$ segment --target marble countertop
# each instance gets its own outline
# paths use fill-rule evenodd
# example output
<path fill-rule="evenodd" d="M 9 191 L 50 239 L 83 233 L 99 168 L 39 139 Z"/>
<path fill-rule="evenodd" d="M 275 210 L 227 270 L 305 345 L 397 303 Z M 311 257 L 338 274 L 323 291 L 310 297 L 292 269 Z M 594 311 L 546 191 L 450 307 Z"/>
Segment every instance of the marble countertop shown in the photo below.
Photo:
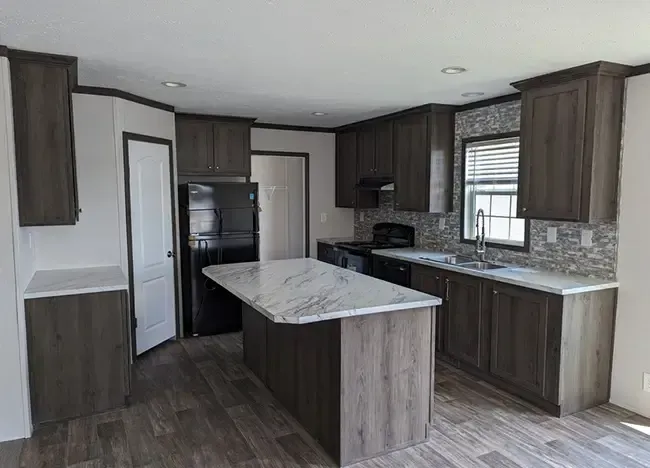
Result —
<path fill-rule="evenodd" d="M 74 269 L 48 270 L 42 270 L 36 271 L 24 293 L 24 299 L 32 299 L 112 291 L 128 289 L 128 281 L 119 266 L 105 266 Z"/>
<path fill-rule="evenodd" d="M 332 238 L 320 238 L 315 240 L 318 242 L 333 245 L 334 245 L 339 242 L 349 242 L 354 241 L 354 237 L 336 237 Z"/>
<path fill-rule="evenodd" d="M 303 324 L 353 316 L 405 310 L 421 307 L 435 307 L 442 303 L 440 298 L 399 286 L 374 278 L 309 258 L 219 265 L 209 266 L 202 270 L 205 275 L 274 322 L 282 323 Z"/>
<path fill-rule="evenodd" d="M 620 284 L 616 281 L 570 275 L 527 267 L 511 266 L 501 269 L 482 271 L 473 270 L 454 265 L 419 258 L 421 257 L 438 258 L 454 254 L 423 249 L 411 248 L 373 250 L 372 254 L 407 261 L 423 265 L 497 281 L 559 295 L 568 295 L 615 288 Z"/>

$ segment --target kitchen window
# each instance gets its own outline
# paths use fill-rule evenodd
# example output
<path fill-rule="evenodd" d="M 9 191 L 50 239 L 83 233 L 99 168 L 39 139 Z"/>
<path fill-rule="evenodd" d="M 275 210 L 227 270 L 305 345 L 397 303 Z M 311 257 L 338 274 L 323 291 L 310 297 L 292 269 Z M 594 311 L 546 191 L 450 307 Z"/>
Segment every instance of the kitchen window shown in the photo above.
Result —
<path fill-rule="evenodd" d="M 529 220 L 517 218 L 517 203 L 519 148 L 519 132 L 514 132 L 463 139 L 462 148 L 463 160 L 462 181 L 461 242 L 474 244 L 476 237 L 476 212 L 482 208 L 485 214 L 485 232 L 487 245 L 514 250 L 529 251 Z"/>

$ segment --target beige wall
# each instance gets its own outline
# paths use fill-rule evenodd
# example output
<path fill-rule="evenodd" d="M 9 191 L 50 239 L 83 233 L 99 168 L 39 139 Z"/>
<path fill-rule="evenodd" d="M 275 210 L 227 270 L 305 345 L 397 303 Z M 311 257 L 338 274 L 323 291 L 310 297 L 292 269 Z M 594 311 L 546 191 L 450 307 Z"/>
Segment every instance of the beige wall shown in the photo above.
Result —
<path fill-rule="evenodd" d="M 253 150 L 261 150 L 303 152 L 309 153 L 310 217 L 309 221 L 310 231 L 310 257 L 317 257 L 316 244 L 316 238 L 326 237 L 353 236 L 354 209 L 335 208 L 335 134 L 328 133 L 303 132 L 253 128 L 251 146 Z M 326 213 L 327 221 L 321 223 L 321 213 Z"/>
<path fill-rule="evenodd" d="M 31 426 L 28 395 L 25 329 L 25 316 L 22 295 L 22 276 L 27 277 L 31 273 L 20 266 L 21 238 L 18 221 L 13 124 L 8 60 L 0 56 L 0 441 L 22 438 L 31 436 Z"/>
<path fill-rule="evenodd" d="M 650 230 L 650 220 L 646 214 L 648 201 L 650 201 L 650 185 L 647 178 L 650 173 L 650 150 L 648 144 L 648 135 L 650 131 L 650 74 L 628 79 L 623 146 L 618 259 L 617 275 L 620 285 L 616 323 L 612 380 L 611 401 L 650 418 L 650 393 L 642 391 L 642 373 L 650 371 L 650 282 L 649 278 L 650 252 L 648 248 L 648 234 Z"/>

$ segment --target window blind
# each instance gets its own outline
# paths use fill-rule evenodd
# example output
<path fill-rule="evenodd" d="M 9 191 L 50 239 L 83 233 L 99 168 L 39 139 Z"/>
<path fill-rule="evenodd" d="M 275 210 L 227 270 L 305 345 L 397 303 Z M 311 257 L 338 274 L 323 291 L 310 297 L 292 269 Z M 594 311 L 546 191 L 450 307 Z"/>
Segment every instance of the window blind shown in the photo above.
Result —
<path fill-rule="evenodd" d="M 466 182 L 470 184 L 516 184 L 518 179 L 519 143 L 519 137 L 514 137 L 496 140 L 484 141 L 466 144 Z"/>

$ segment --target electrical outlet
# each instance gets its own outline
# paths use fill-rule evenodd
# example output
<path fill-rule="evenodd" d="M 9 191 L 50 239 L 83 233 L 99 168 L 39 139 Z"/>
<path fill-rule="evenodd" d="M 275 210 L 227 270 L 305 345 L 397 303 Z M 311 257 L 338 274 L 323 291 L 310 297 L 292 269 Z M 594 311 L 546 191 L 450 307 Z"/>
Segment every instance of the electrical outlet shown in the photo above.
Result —
<path fill-rule="evenodd" d="M 550 243 L 555 243 L 557 240 L 557 227 L 548 227 L 547 230 L 547 242 Z"/>
<path fill-rule="evenodd" d="M 650 392 L 650 373 L 646 372 L 647 373 L 643 373 L 643 391 L 648 392 Z"/>
<path fill-rule="evenodd" d="M 364 212 L 360 212 L 359 214 L 359 218 L 360 222 L 363 222 L 365 219 L 365 214 Z"/>
<path fill-rule="evenodd" d="M 327 213 L 323 212 L 322 212 L 320 216 L 321 222 L 322 223 L 326 223 L 327 221 Z"/>
<path fill-rule="evenodd" d="M 582 230 L 581 233 L 581 245 L 584 247 L 591 247 L 592 243 L 593 231 L 589 230 Z"/>
<path fill-rule="evenodd" d="M 440 218 L 439 221 L 439 230 L 444 230 L 445 226 L 445 222 L 446 222 L 445 218 Z"/>

